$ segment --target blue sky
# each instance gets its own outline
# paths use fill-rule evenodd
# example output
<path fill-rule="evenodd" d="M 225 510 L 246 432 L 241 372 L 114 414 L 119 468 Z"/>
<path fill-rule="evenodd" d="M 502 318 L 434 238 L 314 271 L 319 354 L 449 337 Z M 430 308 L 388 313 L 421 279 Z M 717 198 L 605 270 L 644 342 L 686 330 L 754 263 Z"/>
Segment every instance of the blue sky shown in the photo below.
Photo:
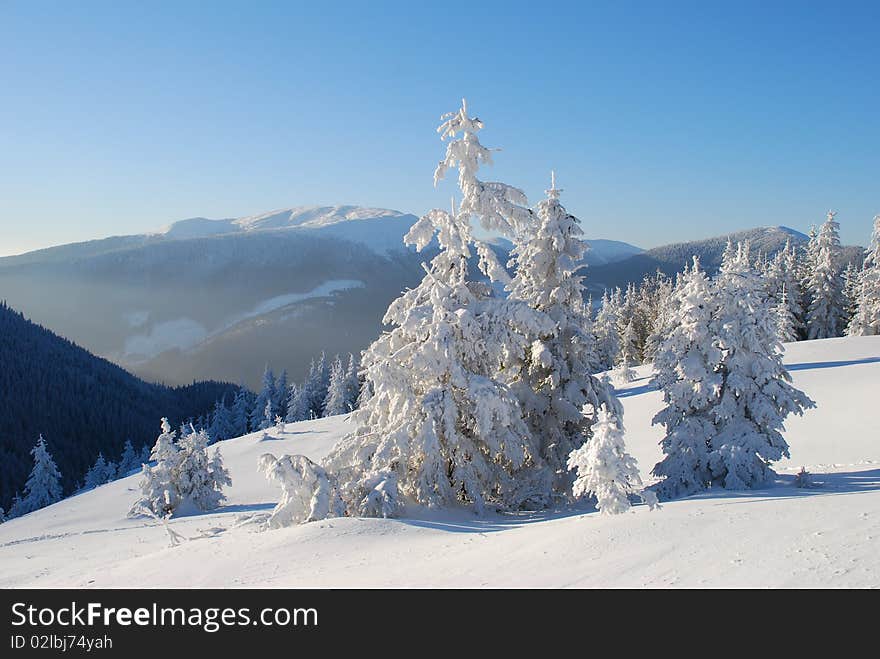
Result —
<path fill-rule="evenodd" d="M 844 242 L 868 242 L 872 217 L 880 211 L 880 3 L 616 2 L 271 3 L 267 2 L 0 2 L 0 255 L 89 238 L 147 231 L 188 216 L 231 217 L 295 205 L 349 203 L 419 212 L 449 203 L 453 182 L 432 188 L 432 171 L 444 148 L 434 131 L 439 114 L 456 108 L 462 95 L 485 122 L 483 144 L 504 148 L 485 177 L 519 185 L 537 202 L 556 168 L 567 208 L 581 218 L 588 236 L 624 240 L 645 247 L 760 225 L 782 224 L 804 230 L 836 208 Z"/>

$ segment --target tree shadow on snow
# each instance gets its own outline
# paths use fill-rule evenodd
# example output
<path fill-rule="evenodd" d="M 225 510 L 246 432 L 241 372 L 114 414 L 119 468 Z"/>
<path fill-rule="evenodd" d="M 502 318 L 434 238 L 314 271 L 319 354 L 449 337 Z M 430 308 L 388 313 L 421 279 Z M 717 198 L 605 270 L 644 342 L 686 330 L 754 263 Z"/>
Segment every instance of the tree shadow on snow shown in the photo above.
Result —
<path fill-rule="evenodd" d="M 786 367 L 788 371 L 808 370 L 841 367 L 854 365 L 875 363 L 880 362 L 880 357 L 870 357 L 861 359 L 842 361 L 814 362 L 809 362 L 787 365 Z"/>
<path fill-rule="evenodd" d="M 722 488 L 713 488 L 708 491 L 667 502 L 702 499 L 706 500 L 715 499 L 733 503 L 751 503 L 769 500 L 777 500 L 798 497 L 826 496 L 880 491 L 880 468 L 862 471 L 825 473 L 809 473 L 810 485 L 806 487 L 797 487 L 795 483 L 796 475 L 784 474 L 777 475 L 775 482 L 761 489 L 747 490 L 726 490 Z"/>

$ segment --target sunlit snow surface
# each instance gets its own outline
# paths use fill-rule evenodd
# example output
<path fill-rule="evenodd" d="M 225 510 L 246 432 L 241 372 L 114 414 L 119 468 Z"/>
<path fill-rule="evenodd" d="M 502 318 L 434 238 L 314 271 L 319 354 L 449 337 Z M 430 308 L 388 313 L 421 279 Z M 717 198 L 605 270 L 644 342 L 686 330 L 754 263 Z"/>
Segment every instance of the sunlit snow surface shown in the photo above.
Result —
<path fill-rule="evenodd" d="M 478 518 L 464 511 L 413 515 L 409 520 L 336 519 L 262 533 L 259 523 L 273 506 L 279 492 L 257 472 L 257 458 L 264 453 L 301 453 L 319 461 L 350 426 L 343 416 L 288 425 L 285 433 L 263 441 L 258 433 L 220 443 L 234 482 L 226 507 L 215 513 L 172 520 L 173 529 L 190 540 L 171 548 L 166 530 L 154 521 L 125 519 L 139 477 L 131 476 L 0 526 L 0 586 L 190 587 L 407 586 L 472 587 L 484 586 L 567 587 L 604 586 L 779 586 L 880 587 L 880 438 L 875 417 L 880 397 L 880 336 L 806 342 L 789 345 L 785 359 L 797 385 L 816 401 L 818 408 L 786 424 L 792 458 L 778 465 L 779 482 L 765 490 L 749 492 L 715 491 L 667 504 L 654 513 L 639 505 L 630 513 L 613 517 L 600 516 L 587 508 Z M 660 406 L 660 395 L 648 388 L 649 369 L 641 367 L 638 380 L 621 388 L 628 445 L 646 476 L 659 456 L 660 429 L 650 427 L 650 419 Z M 816 488 L 794 488 L 793 475 L 802 465 L 812 472 Z"/>

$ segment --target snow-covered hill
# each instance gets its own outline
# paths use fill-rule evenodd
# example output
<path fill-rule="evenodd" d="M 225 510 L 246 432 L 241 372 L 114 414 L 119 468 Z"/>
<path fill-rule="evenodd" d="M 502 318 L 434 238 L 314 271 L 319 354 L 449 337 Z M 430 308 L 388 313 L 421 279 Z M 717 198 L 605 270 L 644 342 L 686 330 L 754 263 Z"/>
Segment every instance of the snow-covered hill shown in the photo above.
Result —
<path fill-rule="evenodd" d="M 189 540 L 171 548 L 165 528 L 153 521 L 125 519 L 125 512 L 135 496 L 136 476 L 130 476 L 0 526 L 0 587 L 249 586 L 263 587 L 342 586 L 574 586 L 818 586 L 847 587 L 880 586 L 880 438 L 874 418 L 880 394 L 880 337 L 860 337 L 788 344 L 785 359 L 797 385 L 816 401 L 817 408 L 789 422 L 786 435 L 793 457 L 779 465 L 780 480 L 767 490 L 747 492 L 715 491 L 667 504 L 654 513 L 639 505 L 631 513 L 607 518 L 584 509 L 478 518 L 467 512 L 434 513 L 395 520 L 343 518 L 274 531 L 259 531 L 259 523 L 275 503 L 279 492 L 256 471 L 260 454 L 302 453 L 318 461 L 350 427 L 342 416 L 291 425 L 266 441 L 256 433 L 220 444 L 233 479 L 226 506 L 216 513 L 174 519 L 171 525 Z M 648 368 L 641 367 L 638 380 L 622 388 L 628 445 L 646 475 L 658 458 L 659 429 L 650 427 L 650 418 L 660 406 L 660 395 L 647 387 Z M 792 475 L 803 465 L 814 474 L 815 488 L 796 489 Z"/>

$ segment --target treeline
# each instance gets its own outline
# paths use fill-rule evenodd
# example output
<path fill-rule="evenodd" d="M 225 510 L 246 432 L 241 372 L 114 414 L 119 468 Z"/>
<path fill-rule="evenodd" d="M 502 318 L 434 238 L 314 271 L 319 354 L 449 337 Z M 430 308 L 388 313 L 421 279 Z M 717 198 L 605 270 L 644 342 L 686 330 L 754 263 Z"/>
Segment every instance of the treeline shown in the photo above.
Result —
<path fill-rule="evenodd" d="M 282 424 L 347 413 L 356 408 L 361 386 L 357 371 L 357 361 L 351 353 L 345 362 L 338 354 L 329 361 L 323 352 L 320 357 L 311 361 L 308 375 L 301 383 L 289 382 L 287 370 L 282 370 L 277 378 L 272 366 L 266 365 L 259 392 L 255 395 L 242 386 L 232 397 L 216 400 L 212 413 L 203 419 L 199 419 L 193 424 L 196 430 L 205 430 L 213 442 L 240 436 Z M 182 428 L 181 437 L 187 431 Z"/>
<path fill-rule="evenodd" d="M 873 260 L 870 256 L 857 266 L 846 260 L 839 238 L 839 225 L 832 211 L 820 227 L 811 229 L 809 242 L 800 248 L 789 241 L 774 255 L 759 253 L 750 258 L 751 268 L 760 281 L 776 317 L 780 341 L 784 342 L 880 333 L 871 320 L 876 317 L 877 296 Z M 630 368 L 639 364 L 653 362 L 657 350 L 667 331 L 673 307 L 670 303 L 680 273 L 674 279 L 659 272 L 653 277 L 645 277 L 639 285 L 631 283 L 625 291 L 618 288 L 605 292 L 596 311 L 593 327 L 600 369 L 616 369 L 625 380 L 631 376 Z"/>

